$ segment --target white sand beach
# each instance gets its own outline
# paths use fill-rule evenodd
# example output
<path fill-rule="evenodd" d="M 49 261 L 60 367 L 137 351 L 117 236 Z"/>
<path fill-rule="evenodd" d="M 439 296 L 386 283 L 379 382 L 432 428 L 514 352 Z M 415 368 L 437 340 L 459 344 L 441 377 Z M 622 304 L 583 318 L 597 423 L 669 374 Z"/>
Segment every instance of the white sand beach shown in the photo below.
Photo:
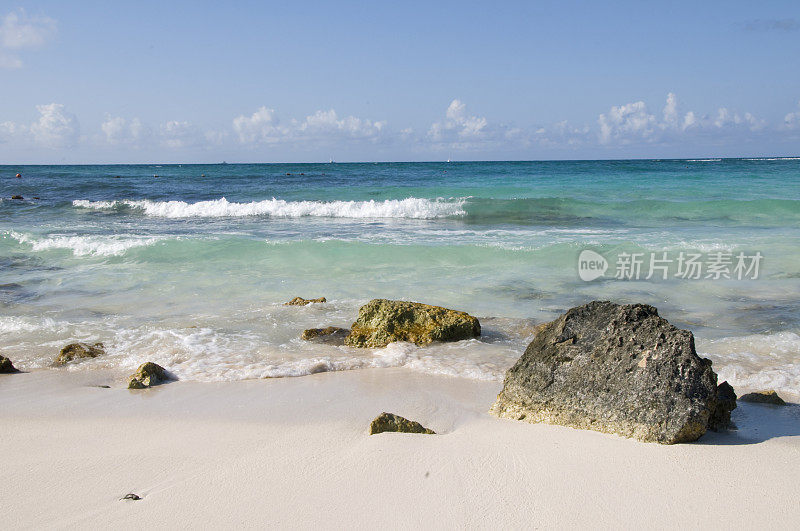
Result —
<path fill-rule="evenodd" d="M 501 387 L 499 383 L 426 375 L 403 369 L 376 369 L 318 374 L 304 377 L 219 383 L 175 382 L 142 391 L 129 391 L 107 373 L 96 371 L 69 372 L 48 370 L 0 376 L 0 445 L 4 458 L 0 497 L 4 528 L 140 528 L 259 527 L 282 528 L 549 528 L 553 527 L 634 528 L 792 529 L 800 519 L 800 406 L 779 407 L 741 403 L 733 415 L 738 431 L 705 434 L 697 443 L 665 446 L 564 427 L 497 419 L 486 413 Z M 366 434 L 370 421 L 383 410 L 403 415 L 437 431 L 438 435 Z M 127 492 L 142 496 L 140 501 L 120 501 Z"/>

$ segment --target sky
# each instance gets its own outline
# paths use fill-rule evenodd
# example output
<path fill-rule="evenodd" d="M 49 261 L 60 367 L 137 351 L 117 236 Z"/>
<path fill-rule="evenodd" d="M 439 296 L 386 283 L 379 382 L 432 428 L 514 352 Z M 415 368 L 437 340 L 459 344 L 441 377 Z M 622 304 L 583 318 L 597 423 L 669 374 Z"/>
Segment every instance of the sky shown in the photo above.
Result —
<path fill-rule="evenodd" d="M 181 2 L 1 1 L 0 6 L 0 163 L 162 163 L 468 160 L 516 160 L 800 156 L 800 1 L 589 2 L 563 1 L 453 2 Z"/>

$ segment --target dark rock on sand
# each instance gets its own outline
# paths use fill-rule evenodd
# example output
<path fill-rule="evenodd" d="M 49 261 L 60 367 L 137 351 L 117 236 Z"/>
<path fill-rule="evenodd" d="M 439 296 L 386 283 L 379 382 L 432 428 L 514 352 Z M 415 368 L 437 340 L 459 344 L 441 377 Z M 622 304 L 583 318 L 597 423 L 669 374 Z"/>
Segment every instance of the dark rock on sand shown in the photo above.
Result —
<path fill-rule="evenodd" d="M 350 332 L 350 330 L 343 328 L 331 326 L 324 328 L 316 328 L 304 330 L 301 336 L 301 339 L 309 341 L 316 341 L 326 343 L 331 343 L 344 344 L 344 340 Z"/>
<path fill-rule="evenodd" d="M 436 434 L 433 430 L 427 429 L 417 422 L 409 420 L 394 414 L 383 412 L 371 422 L 369 431 L 370 435 L 385 432 L 420 433 L 423 434 Z"/>
<path fill-rule="evenodd" d="M 128 382 L 128 389 L 144 389 L 165 382 L 169 379 L 165 369 L 159 365 L 152 362 L 146 362 L 139 367 L 136 373 L 130 376 Z"/>
<path fill-rule="evenodd" d="M 14 373 L 19 371 L 13 366 L 12 361 L 4 356 L 0 355 L 0 373 Z"/>
<path fill-rule="evenodd" d="M 717 397 L 716 406 L 709 420 L 708 428 L 717 431 L 736 427 L 731 421 L 731 413 L 736 407 L 737 396 L 732 386 L 726 380 L 717 386 Z"/>
<path fill-rule="evenodd" d="M 119 499 L 121 500 L 119 501 L 125 500 L 138 501 L 142 499 L 140 496 L 134 493 L 129 493 Z"/>
<path fill-rule="evenodd" d="M 346 345 L 357 347 L 369 347 L 374 348 L 383 347 L 392 342 L 403 341 L 411 342 L 421 346 L 437 341 L 456 341 L 480 336 L 481 330 L 478 319 L 464 312 L 447 309 L 442 307 L 412 302 L 375 299 L 360 308 L 358 319 L 352 326 L 352 330 L 345 340 Z"/>
<path fill-rule="evenodd" d="M 93 358 L 105 354 L 105 352 L 103 344 L 98 342 L 92 345 L 85 343 L 73 343 L 62 348 L 55 361 L 55 365 L 63 365 L 69 362 L 76 360 L 88 358 Z"/>
<path fill-rule="evenodd" d="M 314 299 L 305 299 L 301 297 L 296 297 L 291 300 L 283 304 L 289 306 L 304 306 L 313 303 L 323 303 L 327 302 L 326 298 L 322 297 Z"/>
<path fill-rule="evenodd" d="M 716 427 L 728 420 L 731 407 L 728 385 L 718 392 L 716 375 L 711 368 L 711 362 L 696 355 L 693 333 L 675 327 L 658 315 L 656 308 L 643 304 L 625 305 L 596 301 L 568 311 L 539 332 L 515 365 L 507 371 L 503 388 L 491 410 L 497 416 L 530 422 L 545 422 L 617 434 L 649 442 L 668 444 L 693 441 L 702 436 L 709 427 Z"/>
<path fill-rule="evenodd" d="M 744 402 L 768 404 L 780 406 L 786 405 L 786 402 L 773 390 L 767 390 L 744 394 L 739 400 Z"/>

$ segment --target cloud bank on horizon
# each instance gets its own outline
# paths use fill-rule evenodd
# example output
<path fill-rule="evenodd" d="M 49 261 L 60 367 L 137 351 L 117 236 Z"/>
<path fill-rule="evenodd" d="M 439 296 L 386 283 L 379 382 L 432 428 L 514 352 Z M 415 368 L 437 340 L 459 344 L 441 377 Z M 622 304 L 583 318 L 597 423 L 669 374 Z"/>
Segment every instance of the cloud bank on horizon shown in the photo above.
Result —
<path fill-rule="evenodd" d="M 53 152 L 73 149 L 79 146 L 98 149 L 116 147 L 143 153 L 159 147 L 180 158 L 181 153 L 212 152 L 221 148 L 241 153 L 265 153 L 264 149 L 286 146 L 324 148 L 333 153 L 343 145 L 366 146 L 388 146 L 404 150 L 413 156 L 442 154 L 469 155 L 498 149 L 519 150 L 563 148 L 580 155 L 582 148 L 602 149 L 613 157 L 616 148 L 627 146 L 667 146 L 712 139 L 715 145 L 773 135 L 800 138 L 800 104 L 788 112 L 781 123 L 769 123 L 749 112 L 741 112 L 721 107 L 706 113 L 681 109 L 677 96 L 669 92 L 661 110 L 650 110 L 643 100 L 616 105 L 584 124 L 571 124 L 566 121 L 528 128 L 499 123 L 469 112 L 464 102 L 455 98 L 426 131 L 417 132 L 410 128 L 393 127 L 386 121 L 366 119 L 353 116 L 340 117 L 334 109 L 319 110 L 302 118 L 282 119 L 275 109 L 262 106 L 251 113 L 233 117 L 228 127 L 219 129 L 205 128 L 190 121 L 172 120 L 157 124 L 148 124 L 136 117 L 125 117 L 108 114 L 97 130 L 81 132 L 78 118 L 59 103 L 36 105 L 36 115 L 30 123 L 0 122 L 0 145 L 11 147 L 34 147 Z"/>
<path fill-rule="evenodd" d="M 642 99 L 623 103 L 612 101 L 583 118 L 541 123 L 529 113 L 519 112 L 512 124 L 472 110 L 482 101 L 465 101 L 459 93 L 440 103 L 441 114 L 428 116 L 426 127 L 382 117 L 380 109 L 369 108 L 372 116 L 344 115 L 329 107 L 292 116 L 265 99 L 250 108 L 228 115 L 227 120 L 205 120 L 202 108 L 193 112 L 165 111 L 166 120 L 147 119 L 128 107 L 123 111 L 107 108 L 92 109 L 93 115 L 85 119 L 71 110 L 76 102 L 64 100 L 34 102 L 26 111 L 16 106 L 17 119 L 4 119 L 3 113 L 12 99 L 0 104 L 0 163 L 68 161 L 73 162 L 129 162 L 214 160 L 228 158 L 246 161 L 315 161 L 339 154 L 350 160 L 427 160 L 452 157 L 463 159 L 610 158 L 695 155 L 797 155 L 800 150 L 800 104 L 782 111 L 783 120 L 761 118 L 755 111 L 719 105 L 704 109 L 686 109 L 673 91 L 663 90 L 666 99 L 648 104 Z M 29 54 L 41 53 L 58 37 L 60 24 L 53 18 L 16 9 L 0 17 L 0 72 L 24 71 Z M 743 31 L 754 33 L 794 33 L 800 26 L 794 18 L 754 19 L 741 23 Z M 79 102 L 86 112 L 86 101 Z"/>

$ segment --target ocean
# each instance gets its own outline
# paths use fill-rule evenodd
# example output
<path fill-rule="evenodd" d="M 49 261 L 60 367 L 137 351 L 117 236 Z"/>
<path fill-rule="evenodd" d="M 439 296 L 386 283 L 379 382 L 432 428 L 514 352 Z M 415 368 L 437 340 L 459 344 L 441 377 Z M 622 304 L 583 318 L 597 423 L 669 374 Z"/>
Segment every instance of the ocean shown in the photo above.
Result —
<path fill-rule="evenodd" d="M 800 159 L 745 159 L 518 162 L 32 166 L 0 166 L 0 352 L 23 370 L 48 368 L 61 347 L 71 341 L 103 341 L 108 355 L 66 366 L 69 371 L 113 370 L 123 377 L 145 361 L 158 362 L 183 380 L 213 381 L 298 376 L 319 372 L 400 366 L 423 372 L 498 381 L 524 350 L 536 324 L 554 318 L 569 308 L 595 299 L 652 304 L 676 326 L 694 331 L 698 353 L 713 360 L 715 370 L 735 386 L 798 392 L 800 378 Z M 302 329 L 332 325 L 348 327 L 356 318 L 359 307 L 372 298 L 413 300 L 467 311 L 480 319 L 484 333 L 480 339 L 423 347 L 397 343 L 377 350 L 318 344 L 299 340 Z M 282 304 L 295 296 L 328 298 L 328 303 L 293 308 Z M 579 268 L 586 266 L 601 274 L 587 281 Z"/>

